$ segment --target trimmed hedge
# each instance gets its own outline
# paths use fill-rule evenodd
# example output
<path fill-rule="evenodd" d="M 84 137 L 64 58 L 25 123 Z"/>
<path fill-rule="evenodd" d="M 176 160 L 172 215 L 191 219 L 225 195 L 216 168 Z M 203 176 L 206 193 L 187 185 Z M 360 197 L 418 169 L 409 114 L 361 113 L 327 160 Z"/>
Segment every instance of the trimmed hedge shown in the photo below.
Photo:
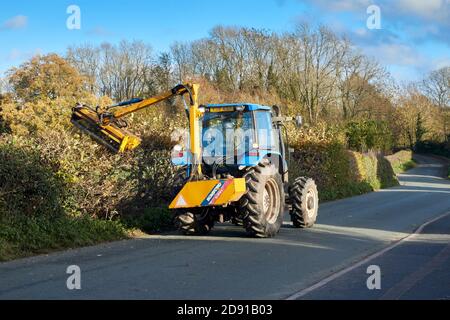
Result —
<path fill-rule="evenodd" d="M 290 170 L 290 179 L 294 179 L 299 176 L 307 176 L 315 179 L 319 189 L 321 201 L 329 201 L 367 193 L 382 188 L 386 188 L 398 185 L 398 181 L 391 164 L 381 153 L 362 153 L 347 150 L 345 137 L 338 128 L 322 127 L 318 128 L 291 132 L 295 149 Z"/>

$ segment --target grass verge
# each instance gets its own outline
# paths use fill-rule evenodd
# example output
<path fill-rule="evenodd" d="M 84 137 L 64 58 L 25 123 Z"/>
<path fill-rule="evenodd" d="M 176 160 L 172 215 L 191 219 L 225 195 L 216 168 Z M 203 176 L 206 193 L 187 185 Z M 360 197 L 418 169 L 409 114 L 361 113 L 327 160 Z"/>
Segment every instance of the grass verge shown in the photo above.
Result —
<path fill-rule="evenodd" d="M 403 163 L 401 163 L 393 164 L 393 169 L 396 174 L 399 174 L 407 171 L 412 169 L 416 167 L 416 162 L 412 159 L 408 161 Z"/>
<path fill-rule="evenodd" d="M 110 221 L 99 220 L 85 217 L 78 218 L 63 216 L 54 217 L 44 216 L 33 217 L 21 216 L 0 216 L 0 261 L 10 260 L 38 254 L 44 254 L 59 250 L 94 245 L 103 242 L 119 240 L 128 238 L 128 233 L 121 223 Z"/>

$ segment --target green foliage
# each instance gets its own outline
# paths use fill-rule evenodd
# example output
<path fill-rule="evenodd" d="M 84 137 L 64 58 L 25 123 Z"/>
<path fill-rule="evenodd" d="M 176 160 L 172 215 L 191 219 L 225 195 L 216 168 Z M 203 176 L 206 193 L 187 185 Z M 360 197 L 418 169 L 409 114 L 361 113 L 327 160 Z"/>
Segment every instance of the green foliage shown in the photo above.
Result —
<path fill-rule="evenodd" d="M 392 146 L 392 134 L 387 123 L 383 121 L 366 120 L 357 122 L 353 121 L 348 123 L 345 130 L 347 139 L 347 142 L 350 149 L 358 152 L 379 151 L 385 152 L 391 150 Z"/>
<path fill-rule="evenodd" d="M 438 155 L 450 158 L 450 141 L 441 143 L 427 140 L 428 141 L 421 141 L 415 144 L 415 151 L 419 153 L 426 153 Z"/>
<path fill-rule="evenodd" d="M 419 112 L 417 116 L 416 127 L 416 143 L 420 143 L 422 140 L 427 131 L 426 132 L 426 128 L 424 126 L 424 122 L 422 118 L 422 114 L 420 113 Z"/>
<path fill-rule="evenodd" d="M 290 131 L 291 141 L 295 149 L 294 155 L 290 165 L 290 179 L 294 179 L 299 176 L 308 176 L 315 179 L 319 189 L 320 196 L 322 201 L 328 201 L 362 194 L 379 189 L 399 185 L 389 160 L 381 154 L 375 153 L 368 153 L 364 154 L 347 150 L 345 145 L 346 135 L 337 127 L 319 125 L 314 128 L 297 131 Z M 407 155 L 411 160 L 411 151 Z"/>
<path fill-rule="evenodd" d="M 412 169 L 416 167 L 416 163 L 414 160 L 410 160 L 406 162 L 398 165 L 398 166 L 393 167 L 395 173 L 397 174 L 405 172 Z"/>
<path fill-rule="evenodd" d="M 345 142 L 345 137 L 338 127 L 320 125 L 312 129 L 291 132 L 293 142 L 295 149 L 295 153 L 290 165 L 290 180 L 294 179 L 299 176 L 306 176 L 314 178 L 318 185 L 321 201 L 328 201 L 363 194 L 374 190 L 378 185 L 371 185 L 367 179 L 359 178 L 357 166 L 355 169 L 353 154 L 346 149 Z"/>
<path fill-rule="evenodd" d="M 351 152 L 353 167 L 353 171 L 355 172 L 357 181 L 363 182 L 368 184 L 372 190 L 375 190 L 397 186 L 398 182 L 393 169 L 389 161 L 381 154 L 372 153 L 362 154 L 355 152 Z"/>
<path fill-rule="evenodd" d="M 127 237 L 126 231 L 122 225 L 116 222 L 99 220 L 86 217 L 76 217 L 61 216 L 53 217 L 44 215 L 38 216 L 31 216 L 17 215 L 13 216 L 7 215 L 0 215 L 0 261 L 4 261 L 16 258 L 23 257 L 33 254 L 40 254 L 68 248 L 74 248 L 91 245 L 106 241 L 111 241 L 123 239 Z"/>
<path fill-rule="evenodd" d="M 8 141 L 0 141 L 0 260 L 4 260 L 66 248 L 72 248 L 125 238 L 126 234 L 125 229 L 117 222 L 92 219 L 88 216 L 72 216 L 76 207 L 74 197 L 70 193 L 69 185 L 58 171 L 58 165 L 43 158 L 38 148 L 10 140 Z"/>
<path fill-rule="evenodd" d="M 8 142 L 4 143 L 0 143 L 0 214 L 7 213 L 10 215 L 16 215 L 23 214 L 27 216 L 36 215 L 60 215 L 64 210 L 66 191 L 64 182 L 54 174 L 52 164 L 45 162 L 35 150 L 22 148 L 17 147 L 13 142 Z"/>
<path fill-rule="evenodd" d="M 125 217 L 122 221 L 127 228 L 138 229 L 148 233 L 157 232 L 169 229 L 173 227 L 173 215 L 167 207 L 162 208 L 148 208 L 144 210 L 141 214 L 130 216 Z"/>

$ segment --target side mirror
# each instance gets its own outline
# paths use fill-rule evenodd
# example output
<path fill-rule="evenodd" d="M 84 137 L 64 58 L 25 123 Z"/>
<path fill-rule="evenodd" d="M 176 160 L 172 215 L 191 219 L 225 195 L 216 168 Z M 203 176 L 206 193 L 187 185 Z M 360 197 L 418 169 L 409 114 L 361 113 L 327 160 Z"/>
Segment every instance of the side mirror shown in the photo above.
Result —
<path fill-rule="evenodd" d="M 295 124 L 297 128 L 301 128 L 303 124 L 303 120 L 302 116 L 296 116 L 295 119 Z"/>
<path fill-rule="evenodd" d="M 272 109 L 275 115 L 275 117 L 281 117 L 281 110 L 279 106 L 275 105 L 271 107 L 273 108 Z"/>

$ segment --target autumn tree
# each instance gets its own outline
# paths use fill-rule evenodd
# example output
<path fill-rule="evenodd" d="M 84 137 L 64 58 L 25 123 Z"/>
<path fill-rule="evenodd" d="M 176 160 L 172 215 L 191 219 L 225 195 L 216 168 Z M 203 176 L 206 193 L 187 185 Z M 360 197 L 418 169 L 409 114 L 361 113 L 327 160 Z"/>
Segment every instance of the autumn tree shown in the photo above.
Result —
<path fill-rule="evenodd" d="M 71 98 L 77 100 L 83 96 L 87 81 L 85 77 L 81 76 L 78 71 L 65 60 L 56 54 L 50 54 L 43 56 L 34 56 L 31 60 L 26 62 L 17 68 L 13 68 L 7 72 L 8 80 L 16 100 L 24 102 L 31 102 L 45 98 L 52 100 L 59 98 Z"/>

